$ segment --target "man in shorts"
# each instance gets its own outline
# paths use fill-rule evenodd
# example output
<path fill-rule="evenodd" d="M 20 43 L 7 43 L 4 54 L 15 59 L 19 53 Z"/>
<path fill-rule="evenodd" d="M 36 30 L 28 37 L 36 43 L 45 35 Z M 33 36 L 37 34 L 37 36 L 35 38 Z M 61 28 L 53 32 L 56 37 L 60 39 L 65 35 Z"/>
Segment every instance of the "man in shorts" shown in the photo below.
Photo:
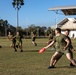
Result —
<path fill-rule="evenodd" d="M 56 51 L 53 55 L 50 61 L 50 66 L 47 68 L 50 69 L 55 67 L 54 63 L 58 56 L 59 58 L 60 54 L 62 56 L 64 54 L 65 54 L 67 58 L 72 64 L 76 66 L 76 62 L 75 61 L 72 57 L 70 51 L 70 46 L 69 48 L 70 43 L 69 39 L 63 34 L 61 34 L 61 29 L 60 28 L 56 28 L 55 31 L 56 36 L 55 36 L 53 40 L 48 46 L 44 47 L 46 49 L 50 47 L 51 46 L 56 42 L 55 46 L 56 50 Z"/>
<path fill-rule="evenodd" d="M 16 36 L 16 45 L 17 43 L 16 47 L 19 48 L 20 48 L 21 51 L 19 52 L 23 52 L 22 45 L 22 40 L 23 36 L 19 33 L 21 32 L 17 32 L 15 38 Z"/>
<path fill-rule="evenodd" d="M 8 37 L 7 37 L 12 43 L 11 42 L 10 47 L 13 47 L 15 49 L 15 53 L 17 51 L 16 46 L 16 36 L 15 38 L 12 34 L 11 36 L 11 32 L 8 32 Z"/>
<path fill-rule="evenodd" d="M 69 39 L 70 43 L 69 45 L 70 49 L 71 56 L 73 59 L 73 51 L 76 51 L 73 47 L 72 44 L 71 40 L 69 36 L 70 30 L 68 29 L 66 29 L 64 34 L 65 34 L 68 39 Z M 59 59 L 60 59 L 62 55 L 59 55 L 53 64 L 54 66 L 56 64 Z M 74 66 L 70 61 L 70 66 L 74 67 Z"/>
<path fill-rule="evenodd" d="M 32 42 L 36 47 L 37 45 L 36 41 L 35 43 L 36 37 L 36 35 L 33 31 L 31 34 L 32 40 Z"/>

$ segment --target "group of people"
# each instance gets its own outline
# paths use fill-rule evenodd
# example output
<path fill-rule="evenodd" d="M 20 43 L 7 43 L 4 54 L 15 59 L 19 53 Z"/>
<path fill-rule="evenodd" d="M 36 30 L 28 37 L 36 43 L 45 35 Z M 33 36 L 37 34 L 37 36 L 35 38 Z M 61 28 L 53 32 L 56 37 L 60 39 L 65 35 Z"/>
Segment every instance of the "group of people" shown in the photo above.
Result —
<path fill-rule="evenodd" d="M 16 35 L 12 35 L 10 31 L 8 34 L 8 38 L 11 42 L 10 48 L 11 47 L 13 47 L 15 51 L 16 52 L 17 52 L 17 48 L 20 48 L 21 51 L 19 52 L 23 52 L 22 45 L 22 40 L 23 36 L 19 33 L 21 32 L 17 32 Z"/>
<path fill-rule="evenodd" d="M 67 28 L 65 31 L 65 34 L 63 34 L 61 33 L 61 29 L 60 28 L 56 28 L 55 31 L 55 36 L 54 37 L 51 35 L 50 34 L 49 42 L 46 43 L 49 44 L 45 47 L 44 48 L 46 49 L 52 46 L 54 47 L 56 51 L 52 56 L 50 62 L 50 67 L 49 65 L 48 69 L 55 68 L 55 65 L 62 56 L 63 55 L 65 54 L 67 58 L 70 62 L 70 66 L 76 66 L 76 62 L 73 58 L 73 52 L 71 51 L 75 51 L 72 45 L 71 38 L 70 40 L 69 33 L 70 32 Z M 11 35 L 11 32 L 9 32 L 8 37 L 8 39 L 12 41 L 11 45 L 10 46 L 14 48 L 15 52 L 17 52 L 17 48 L 20 48 L 21 51 L 19 52 L 23 52 L 22 44 L 22 40 L 23 36 L 19 33 L 21 32 L 17 32 L 16 35 L 12 36 L 14 35 Z M 35 43 L 36 36 L 32 31 L 32 36 L 31 34 L 32 38 L 32 42 L 36 47 L 37 45 L 36 41 Z"/>
<path fill-rule="evenodd" d="M 21 34 L 19 31 L 15 34 L 17 35 L 12 35 L 11 32 L 8 32 L 8 38 L 11 42 L 10 48 L 11 47 L 13 47 L 15 51 L 16 52 L 17 52 L 17 48 L 20 48 L 21 51 L 19 52 L 23 52 L 22 43 L 22 39 L 26 37 L 22 37 L 24 36 L 22 35 Z M 31 33 L 32 42 L 36 47 L 37 45 L 36 41 L 35 43 L 36 37 L 36 36 L 34 32 Z"/>
<path fill-rule="evenodd" d="M 70 36 L 68 36 L 70 31 L 67 29 L 65 30 L 65 34 L 63 34 L 61 33 L 61 29 L 60 28 L 56 28 L 55 31 L 55 36 L 50 39 L 52 40 L 49 40 L 48 45 L 45 47 L 44 48 L 46 49 L 54 45 L 55 43 L 55 47 L 56 51 L 52 56 L 50 62 L 50 67 L 49 65 L 48 69 L 55 68 L 55 65 L 62 56 L 63 55 L 65 54 L 67 58 L 70 62 L 70 66 L 76 66 L 76 62 L 73 58 L 73 52 L 71 51 L 75 51 L 72 45 L 71 39 L 68 37 Z"/>

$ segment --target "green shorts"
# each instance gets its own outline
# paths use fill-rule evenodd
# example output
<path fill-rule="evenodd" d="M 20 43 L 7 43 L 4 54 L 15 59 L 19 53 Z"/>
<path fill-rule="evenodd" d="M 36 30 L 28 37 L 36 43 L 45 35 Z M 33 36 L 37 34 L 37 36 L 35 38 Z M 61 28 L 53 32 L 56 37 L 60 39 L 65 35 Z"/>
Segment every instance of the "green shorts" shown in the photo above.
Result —
<path fill-rule="evenodd" d="M 22 44 L 22 41 L 17 41 L 16 44 Z"/>
<path fill-rule="evenodd" d="M 70 50 L 68 49 L 64 50 L 55 50 L 58 52 L 63 55 L 64 54 L 70 53 Z"/>

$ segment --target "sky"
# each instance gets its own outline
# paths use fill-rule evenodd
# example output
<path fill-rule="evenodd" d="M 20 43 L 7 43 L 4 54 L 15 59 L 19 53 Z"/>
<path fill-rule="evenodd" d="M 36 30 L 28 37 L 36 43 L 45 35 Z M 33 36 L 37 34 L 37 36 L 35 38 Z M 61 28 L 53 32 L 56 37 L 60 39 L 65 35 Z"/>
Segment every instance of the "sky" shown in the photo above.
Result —
<path fill-rule="evenodd" d="M 55 12 L 51 11 L 48 11 L 48 9 L 54 7 L 59 6 L 63 6 L 76 5 L 76 0 L 24 0 L 24 4 L 25 2 L 24 7 L 23 5 L 19 11 L 19 26 L 23 27 L 21 28 L 26 28 L 32 24 L 35 24 L 37 26 L 44 26 L 51 27 L 55 26 L 56 22 L 56 16 Z M 8 20 L 9 24 L 14 25 L 12 26 L 17 26 L 16 20 L 17 22 L 16 18 L 17 14 L 16 15 L 16 11 L 13 7 L 12 4 L 13 0 L 0 0 L 0 19 Z M 67 17 L 63 15 L 58 15 L 58 19 L 57 22 L 59 22 L 65 18 Z"/>

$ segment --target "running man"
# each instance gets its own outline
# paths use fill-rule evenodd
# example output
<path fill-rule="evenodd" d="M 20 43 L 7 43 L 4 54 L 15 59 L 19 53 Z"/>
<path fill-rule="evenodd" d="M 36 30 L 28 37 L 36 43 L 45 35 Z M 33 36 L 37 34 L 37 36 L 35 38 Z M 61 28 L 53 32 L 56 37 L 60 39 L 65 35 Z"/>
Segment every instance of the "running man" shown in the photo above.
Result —
<path fill-rule="evenodd" d="M 36 47 L 37 45 L 36 41 L 35 43 L 36 38 L 36 34 L 33 32 L 31 32 L 32 42 Z"/>
<path fill-rule="evenodd" d="M 55 67 L 54 63 L 57 58 L 57 57 L 61 55 L 61 57 L 64 53 L 65 54 L 67 58 L 72 64 L 76 66 L 76 62 L 75 61 L 72 57 L 70 51 L 70 46 L 69 48 L 70 42 L 67 37 L 63 34 L 61 34 L 61 29 L 60 28 L 56 28 L 55 31 L 56 36 L 55 36 L 53 40 L 48 46 L 44 47 L 46 49 L 50 47 L 51 46 L 56 42 L 56 47 L 55 45 L 56 51 L 53 55 L 50 61 L 50 66 L 47 68 L 50 69 Z"/>
<path fill-rule="evenodd" d="M 16 44 L 16 36 L 15 38 L 12 34 L 11 36 L 11 32 L 8 32 L 8 38 L 12 43 L 11 42 L 10 47 L 13 47 L 15 49 L 15 53 L 17 51 L 16 46 L 15 48 Z"/>
<path fill-rule="evenodd" d="M 70 43 L 69 48 L 70 46 L 70 52 L 73 59 L 73 52 L 71 52 L 76 50 L 73 48 L 71 40 L 69 36 L 70 30 L 68 29 L 66 29 L 64 35 L 67 35 L 65 36 L 69 39 Z M 53 64 L 54 66 L 56 64 L 59 59 L 60 59 L 62 55 L 59 55 Z M 74 67 L 75 66 L 71 63 L 70 62 L 70 66 Z"/>
<path fill-rule="evenodd" d="M 21 32 L 17 32 L 15 37 L 16 39 L 16 45 L 17 43 L 16 47 L 19 48 L 20 48 L 21 51 L 19 52 L 23 52 L 22 45 L 22 40 L 23 36 L 19 33 Z"/>

